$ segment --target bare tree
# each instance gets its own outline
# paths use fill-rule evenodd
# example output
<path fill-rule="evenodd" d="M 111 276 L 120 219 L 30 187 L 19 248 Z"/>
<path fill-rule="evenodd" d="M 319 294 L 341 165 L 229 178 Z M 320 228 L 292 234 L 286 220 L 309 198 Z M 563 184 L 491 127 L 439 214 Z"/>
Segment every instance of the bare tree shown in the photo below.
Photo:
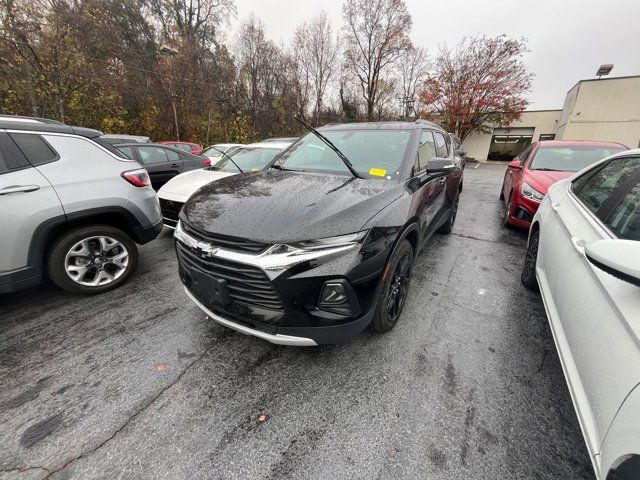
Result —
<path fill-rule="evenodd" d="M 343 6 L 343 14 L 345 22 L 345 36 L 348 47 L 345 53 L 347 66 L 359 80 L 363 97 L 366 103 L 367 118 L 372 121 L 376 104 L 376 98 L 379 92 L 380 75 L 406 51 L 412 47 L 408 34 L 411 28 L 412 20 L 403 0 L 347 0 Z"/>
<path fill-rule="evenodd" d="M 400 96 L 400 100 L 402 108 L 402 116 L 406 119 L 414 115 L 418 94 L 418 90 L 427 76 L 429 64 L 427 50 L 421 47 L 413 47 L 402 54 L 398 61 L 397 82 L 397 86 Z"/>
<path fill-rule="evenodd" d="M 338 53 L 338 46 L 339 40 L 338 36 L 334 36 L 332 24 L 323 10 L 319 15 L 311 20 L 308 24 L 304 23 L 296 29 L 293 42 L 293 50 L 298 63 L 301 75 L 314 92 L 314 102 L 313 113 L 316 125 L 318 124 L 324 95 L 331 79 L 335 72 Z"/>

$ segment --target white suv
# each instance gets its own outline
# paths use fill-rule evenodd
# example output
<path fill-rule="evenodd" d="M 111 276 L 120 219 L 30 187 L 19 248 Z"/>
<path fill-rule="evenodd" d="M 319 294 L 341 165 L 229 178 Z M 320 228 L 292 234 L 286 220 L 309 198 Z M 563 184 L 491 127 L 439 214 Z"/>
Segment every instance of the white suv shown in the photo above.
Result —
<path fill-rule="evenodd" d="M 124 282 L 136 267 L 138 256 L 136 243 L 145 243 L 155 238 L 162 229 L 162 221 L 157 196 L 151 187 L 148 174 L 139 164 L 122 156 L 107 142 L 99 138 L 102 132 L 62 124 L 51 120 L 8 116 L 0 116 L 0 250 L 0 293 L 7 293 L 38 284 L 46 271 L 53 282 L 67 291 L 85 293 L 99 293 L 116 287 Z"/>

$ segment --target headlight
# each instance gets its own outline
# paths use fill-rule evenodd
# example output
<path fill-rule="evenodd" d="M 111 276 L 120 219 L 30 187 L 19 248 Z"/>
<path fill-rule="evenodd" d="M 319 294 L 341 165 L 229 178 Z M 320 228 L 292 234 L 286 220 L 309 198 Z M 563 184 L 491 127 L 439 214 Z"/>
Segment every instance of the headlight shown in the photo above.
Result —
<path fill-rule="evenodd" d="M 358 232 L 344 235 L 313 240 L 308 240 L 289 244 L 293 247 L 305 250 L 318 250 L 322 249 L 353 245 L 359 243 L 366 237 L 368 230 Z"/>
<path fill-rule="evenodd" d="M 525 182 L 524 181 L 522 185 L 521 192 L 522 196 L 529 199 L 539 203 L 543 200 L 545 194 L 543 194 L 532 187 Z"/>

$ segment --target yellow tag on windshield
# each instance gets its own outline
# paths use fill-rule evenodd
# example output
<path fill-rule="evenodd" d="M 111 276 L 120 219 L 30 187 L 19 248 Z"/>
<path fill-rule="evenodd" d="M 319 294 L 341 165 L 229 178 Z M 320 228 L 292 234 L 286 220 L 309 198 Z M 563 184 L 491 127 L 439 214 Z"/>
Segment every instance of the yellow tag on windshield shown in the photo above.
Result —
<path fill-rule="evenodd" d="M 370 169 L 369 174 L 373 176 L 379 176 L 383 177 L 385 176 L 387 171 L 385 169 L 381 169 L 374 168 Z"/>

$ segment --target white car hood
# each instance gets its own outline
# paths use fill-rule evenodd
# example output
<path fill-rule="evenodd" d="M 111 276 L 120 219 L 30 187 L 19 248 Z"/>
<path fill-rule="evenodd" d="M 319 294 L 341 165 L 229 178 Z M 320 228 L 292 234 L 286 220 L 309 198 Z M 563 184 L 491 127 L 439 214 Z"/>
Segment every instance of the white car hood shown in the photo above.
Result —
<path fill-rule="evenodd" d="M 237 174 L 233 172 L 216 171 L 203 169 L 199 169 L 179 174 L 161 187 L 158 193 L 159 198 L 168 200 L 177 201 L 182 203 L 186 202 L 188 198 L 200 188 L 205 185 L 212 182 L 230 176 Z"/>

